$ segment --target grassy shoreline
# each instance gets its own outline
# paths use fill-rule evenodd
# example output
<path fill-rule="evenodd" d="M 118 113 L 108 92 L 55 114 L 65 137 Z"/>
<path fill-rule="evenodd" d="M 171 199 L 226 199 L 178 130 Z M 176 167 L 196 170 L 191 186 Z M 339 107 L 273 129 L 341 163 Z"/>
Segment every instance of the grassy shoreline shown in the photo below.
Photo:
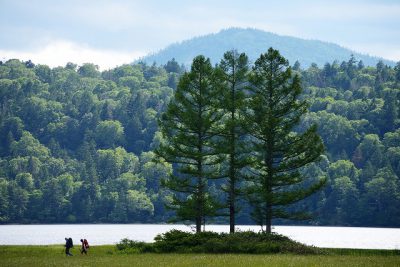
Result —
<path fill-rule="evenodd" d="M 0 248 L 0 266 L 108 266 L 215 266 L 318 266 L 400 266 L 400 253 L 398 250 L 344 249 L 321 249 L 327 252 L 320 255 L 298 255 L 289 253 L 267 254 L 206 254 L 188 253 L 184 254 L 172 253 L 150 253 L 128 254 L 116 249 L 115 245 L 104 245 L 91 247 L 88 256 L 80 255 L 77 245 L 72 249 L 73 257 L 66 257 L 64 253 L 64 249 L 62 245 L 49 245 L 37 246 L 15 245 L 2 245 Z"/>

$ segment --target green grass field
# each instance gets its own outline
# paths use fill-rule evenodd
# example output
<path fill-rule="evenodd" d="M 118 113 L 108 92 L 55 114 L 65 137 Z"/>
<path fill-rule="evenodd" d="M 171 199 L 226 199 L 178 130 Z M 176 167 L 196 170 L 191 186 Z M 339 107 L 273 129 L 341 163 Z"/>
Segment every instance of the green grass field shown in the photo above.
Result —
<path fill-rule="evenodd" d="M 80 255 L 78 247 L 72 248 L 73 257 L 66 257 L 62 245 L 52 245 L 50 246 L 0 246 L 0 266 L 105 266 L 109 267 L 116 266 L 150 266 L 154 267 L 161 266 L 227 266 L 231 267 L 238 266 L 343 266 L 400 266 L 400 254 L 396 251 L 368 250 L 327 250 L 327 255 L 303 255 L 281 254 L 253 255 L 255 254 L 124 254 L 116 250 L 114 246 L 95 246 L 90 248 L 89 255 L 85 256 Z"/>

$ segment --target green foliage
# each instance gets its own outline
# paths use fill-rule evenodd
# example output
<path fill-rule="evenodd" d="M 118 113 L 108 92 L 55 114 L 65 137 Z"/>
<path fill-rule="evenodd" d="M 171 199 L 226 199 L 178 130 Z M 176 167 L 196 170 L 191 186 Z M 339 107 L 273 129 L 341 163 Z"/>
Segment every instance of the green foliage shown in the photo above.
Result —
<path fill-rule="evenodd" d="M 242 253 L 255 254 L 278 253 L 309 254 L 317 254 L 322 252 L 319 249 L 301 244 L 279 234 L 255 233 L 250 231 L 233 233 L 228 234 L 224 233 L 207 232 L 193 233 L 176 230 L 171 231 L 161 234 L 155 237 L 155 242 L 146 244 L 142 242 L 138 242 L 126 239 L 121 240 L 116 246 L 118 250 L 140 252 L 173 253 Z"/>
<path fill-rule="evenodd" d="M 240 54 L 235 50 L 225 52 L 224 57 L 216 68 L 216 72 L 219 76 L 219 81 L 222 91 L 217 104 L 222 114 L 222 121 L 217 142 L 218 151 L 224 157 L 224 161 L 222 162 L 221 175 L 227 177 L 227 185 L 221 189 L 227 192 L 227 207 L 229 211 L 230 232 L 235 232 L 235 221 L 237 213 L 237 200 L 241 192 L 239 188 L 244 175 L 242 170 L 250 163 L 250 156 L 249 149 L 247 149 L 245 137 L 246 133 L 243 118 L 246 108 L 245 102 L 246 100 L 246 87 L 248 79 L 249 69 L 247 56 L 244 53 Z"/>
<path fill-rule="evenodd" d="M 291 70 L 286 59 L 281 56 L 278 51 L 270 48 L 267 53 L 261 55 L 255 63 L 249 81 L 252 94 L 249 101 L 249 110 L 245 116 L 247 132 L 252 138 L 252 154 L 254 158 L 248 178 L 250 184 L 247 196 L 251 204 L 254 208 L 252 216 L 259 225 L 266 225 L 266 232 L 271 233 L 272 218 L 301 219 L 307 218 L 305 214 L 286 210 L 287 206 L 303 199 L 318 191 L 325 184 L 325 179 L 306 185 L 307 178 L 300 173 L 301 168 L 317 160 L 324 151 L 323 143 L 317 132 L 317 125 L 312 125 L 301 132 L 294 132 L 295 127 L 299 125 L 302 117 L 307 111 L 307 102 L 299 99 L 302 91 L 298 75 L 292 76 Z"/>
<path fill-rule="evenodd" d="M 25 131 L 22 134 L 21 138 L 17 141 L 13 142 L 10 149 L 13 156 L 16 157 L 36 157 L 41 159 L 45 159 L 49 156 L 49 152 L 48 148 L 44 146 L 35 138 L 29 132 Z"/>
<path fill-rule="evenodd" d="M 78 68 L 78 73 L 84 77 L 86 77 L 95 78 L 100 76 L 100 72 L 98 70 L 98 66 L 91 63 L 86 63 L 84 64 Z"/>
<path fill-rule="evenodd" d="M 157 123 L 172 97 L 184 69 L 180 64 L 185 62 L 179 59 L 160 67 L 143 63 L 123 66 L 101 72 L 93 65 L 78 66 L 72 63 L 56 68 L 15 60 L 4 61 L 0 66 L 0 223 L 127 222 L 165 222 L 175 214 L 165 210 L 164 203 L 173 203 L 172 191 L 160 187 L 160 180 L 177 173 L 175 166 L 167 162 L 153 162 L 151 152 L 165 142 Z M 313 124 L 318 124 L 318 131 L 326 148 L 326 156 L 319 162 L 301 170 L 302 175 L 311 178 L 307 186 L 325 177 L 329 179 L 324 190 L 300 202 L 294 204 L 291 211 L 308 209 L 315 214 L 312 224 L 398 227 L 400 221 L 399 198 L 400 156 L 399 117 L 400 97 L 399 63 L 393 68 L 381 63 L 373 67 L 370 61 L 357 62 L 359 55 L 349 59 L 343 59 L 325 64 L 295 64 L 294 74 L 300 75 L 304 90 L 298 101 L 306 100 L 311 108 L 292 132 L 303 133 Z M 210 197 L 226 204 L 226 194 L 218 193 L 225 180 L 211 180 L 208 185 Z M 249 216 L 250 207 L 239 197 L 237 223 L 251 223 Z M 228 165 L 225 157 L 219 159 L 221 163 L 216 169 L 219 174 L 226 173 Z M 221 57 L 224 51 L 211 48 Z M 242 181 L 237 187 L 242 188 L 248 183 Z M 261 51 L 248 57 L 256 59 Z M 241 32 L 242 40 L 247 40 L 246 34 Z M 227 111 L 219 108 L 215 114 Z M 222 217 L 218 222 L 228 222 Z M 283 219 L 275 223 L 287 223 Z M 243 140 L 246 145 L 251 140 Z"/>
<path fill-rule="evenodd" d="M 173 99 L 168 105 L 167 111 L 163 115 L 160 122 L 160 128 L 166 143 L 161 143 L 156 152 L 158 156 L 167 162 L 175 164 L 175 168 L 178 173 L 172 175 L 164 181 L 164 185 L 175 193 L 170 208 L 176 210 L 177 219 L 185 221 L 194 221 L 196 225 L 196 231 L 200 232 L 207 216 L 215 216 L 218 204 L 209 193 L 208 185 L 210 179 L 219 177 L 216 167 L 219 160 L 213 139 L 220 117 L 216 103 L 219 93 L 217 86 L 216 76 L 209 60 L 201 56 L 197 56 L 194 60 L 190 72 L 183 74 L 180 80 Z"/>
<path fill-rule="evenodd" d="M 343 62 L 340 66 L 336 63 L 325 67 L 322 73 L 309 75 L 309 70 L 301 71 L 304 83 L 309 86 L 309 92 L 314 98 L 309 98 L 312 112 L 302 121 L 302 127 L 316 121 L 319 126 L 319 132 L 324 141 L 330 163 L 328 167 L 319 168 L 319 171 L 328 175 L 328 183 L 323 192 L 316 198 L 306 200 L 305 205 L 315 205 L 314 211 L 320 214 L 319 223 L 335 225 L 383 225 L 383 221 L 390 224 L 391 219 L 398 218 L 399 214 L 397 193 L 398 187 L 394 182 L 400 175 L 397 161 L 398 157 L 397 151 L 400 144 L 397 140 L 398 125 L 398 107 L 400 99 L 395 81 L 395 70 L 381 63 L 377 64 L 376 68 L 365 67 L 361 64 L 354 69 L 355 59 L 351 58 L 348 62 Z M 390 202 L 382 195 L 390 195 Z M 329 91 L 329 100 L 325 94 Z M 384 201 L 386 206 L 380 206 Z M 335 88 L 334 94 L 331 88 Z"/>
<path fill-rule="evenodd" d="M 149 252 L 154 252 L 154 248 L 153 248 L 152 244 L 148 244 L 148 243 L 131 240 L 130 240 L 126 238 L 120 241 L 120 242 L 116 244 L 116 249 L 122 254 L 133 254 Z"/>
<path fill-rule="evenodd" d="M 153 220 L 162 216 L 154 213 L 154 202 L 159 208 L 160 202 L 168 193 L 155 191 L 155 185 L 159 183 L 157 173 L 149 171 L 155 166 L 141 166 L 138 156 L 144 151 L 148 151 L 157 130 L 156 122 L 159 113 L 165 109 L 166 100 L 171 97 L 173 89 L 166 86 L 168 75 L 162 67 L 150 67 L 143 65 L 125 65 L 103 73 L 99 72 L 98 67 L 92 64 L 85 64 L 79 67 L 70 62 L 64 67 L 50 68 L 44 65 L 25 64 L 17 60 L 10 60 L 0 65 L 0 165 L 1 189 L 0 221 L 4 223 L 43 222 L 141 222 Z M 165 161 L 159 173 L 172 168 Z M 151 68 L 153 74 L 147 81 L 143 72 L 149 72 Z M 129 99 L 136 99 L 135 104 Z"/>

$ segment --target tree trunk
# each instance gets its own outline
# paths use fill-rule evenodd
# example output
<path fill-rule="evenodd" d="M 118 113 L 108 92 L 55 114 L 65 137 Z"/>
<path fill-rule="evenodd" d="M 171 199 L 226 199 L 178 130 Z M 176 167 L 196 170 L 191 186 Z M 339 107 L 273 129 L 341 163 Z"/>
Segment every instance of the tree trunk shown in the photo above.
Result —
<path fill-rule="evenodd" d="M 272 206 L 269 202 L 267 205 L 266 223 L 266 233 L 270 234 L 272 231 Z"/>
<path fill-rule="evenodd" d="M 235 174 L 235 155 L 236 151 L 235 150 L 236 145 L 235 126 L 235 122 L 230 128 L 230 139 L 231 137 L 230 144 L 231 147 L 230 152 L 230 174 L 229 172 L 230 180 L 229 205 L 230 219 L 230 233 L 234 233 L 235 231 L 235 188 L 236 184 L 235 183 L 236 179 Z M 231 93 L 231 99 L 232 103 L 235 103 L 235 83 L 232 84 Z M 232 108 L 231 113 L 231 122 L 232 124 L 235 120 L 235 108 Z M 235 68 L 233 68 L 233 77 L 235 74 Z"/>
<path fill-rule="evenodd" d="M 230 233 L 234 233 L 235 231 L 235 195 L 234 188 L 235 184 L 233 180 L 231 183 L 229 202 L 230 222 Z"/>
<path fill-rule="evenodd" d="M 201 232 L 201 228 L 202 222 L 201 217 L 197 216 L 196 219 L 196 233 L 200 233 Z"/>
<path fill-rule="evenodd" d="M 197 233 L 201 232 L 201 227 L 203 223 L 204 215 L 204 201 L 203 194 L 204 196 L 202 177 L 199 177 L 198 180 L 198 193 L 196 201 L 197 202 L 196 205 L 196 231 Z M 198 167 L 201 174 L 202 168 L 202 164 L 200 163 L 199 162 Z"/>
<path fill-rule="evenodd" d="M 203 223 L 204 213 L 204 198 L 203 177 L 203 171 L 202 164 L 201 160 L 198 160 L 197 164 L 197 168 L 199 177 L 196 179 L 198 179 L 196 201 L 196 231 L 197 233 L 201 232 L 201 227 Z M 202 151 L 202 145 L 200 141 L 199 148 L 200 154 Z M 199 136 L 199 140 L 201 138 L 200 134 Z"/>

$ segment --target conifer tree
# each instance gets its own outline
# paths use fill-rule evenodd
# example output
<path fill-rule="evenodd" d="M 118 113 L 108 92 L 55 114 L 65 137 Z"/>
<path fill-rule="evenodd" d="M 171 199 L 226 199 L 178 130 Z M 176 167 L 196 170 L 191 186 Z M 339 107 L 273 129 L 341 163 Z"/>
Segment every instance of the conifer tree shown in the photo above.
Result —
<path fill-rule="evenodd" d="M 300 169 L 310 163 L 316 161 L 324 150 L 323 143 L 318 135 L 316 125 L 312 126 L 301 133 L 294 132 L 303 115 L 307 112 L 307 101 L 299 99 L 302 89 L 298 75 L 293 76 L 287 60 L 280 55 L 278 51 L 270 48 L 267 53 L 261 55 L 256 61 L 249 81 L 252 94 L 249 104 L 249 111 L 246 116 L 248 132 L 253 137 L 252 144 L 255 162 L 250 170 L 251 175 L 251 185 L 248 189 L 250 201 L 254 208 L 253 217 L 261 225 L 266 225 L 266 232 L 271 233 L 272 218 L 299 219 L 307 218 L 307 213 L 303 211 L 295 212 L 289 212 L 287 208 L 290 204 L 296 203 L 317 191 L 324 185 L 325 179 L 315 182 L 306 184 L 307 179 L 301 175 Z"/>
<path fill-rule="evenodd" d="M 207 216 L 214 216 L 219 206 L 208 191 L 209 180 L 216 177 L 218 173 L 216 169 L 220 160 L 214 145 L 213 140 L 216 135 L 215 128 L 221 117 L 216 103 L 219 93 L 215 80 L 215 73 L 208 59 L 202 56 L 195 57 L 190 72 L 183 74 L 180 80 L 173 99 L 168 106 L 160 121 L 160 128 L 166 141 L 155 151 L 157 155 L 166 161 L 174 164 L 175 172 L 171 177 L 163 182 L 165 186 L 175 192 L 170 208 L 175 209 L 177 220 L 194 221 L 196 225 L 196 232 L 200 232 Z"/>
<path fill-rule="evenodd" d="M 221 154 L 226 155 L 225 164 L 225 168 L 223 168 L 222 175 L 227 177 L 227 184 L 224 188 L 228 195 L 228 203 L 230 223 L 230 231 L 232 234 L 235 230 L 235 216 L 237 212 L 236 202 L 239 194 L 239 184 L 241 180 L 241 171 L 248 163 L 248 158 L 246 154 L 246 145 L 244 141 L 245 132 L 242 126 L 243 122 L 243 112 L 245 108 L 245 89 L 247 81 L 249 68 L 248 65 L 248 57 L 243 53 L 239 54 L 236 50 L 232 50 L 225 53 L 223 58 L 218 66 L 217 71 L 220 75 L 220 80 L 222 92 L 219 104 L 223 117 L 223 126 L 218 144 Z"/>

